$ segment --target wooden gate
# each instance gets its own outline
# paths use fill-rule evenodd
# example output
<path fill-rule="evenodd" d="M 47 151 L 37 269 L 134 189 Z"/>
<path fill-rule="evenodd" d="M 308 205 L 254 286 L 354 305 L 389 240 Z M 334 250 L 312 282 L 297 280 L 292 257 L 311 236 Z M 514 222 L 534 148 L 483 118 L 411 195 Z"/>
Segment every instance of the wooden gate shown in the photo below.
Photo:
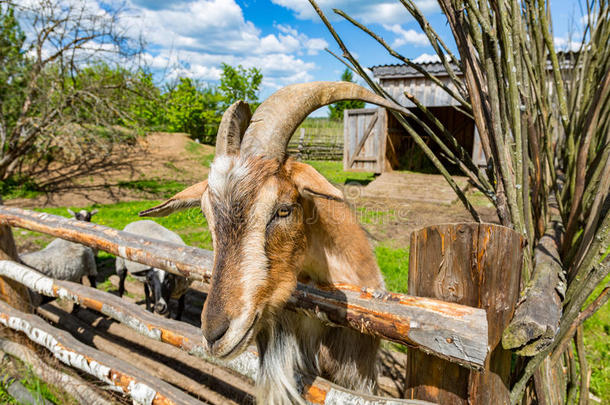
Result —
<path fill-rule="evenodd" d="M 343 161 L 344 171 L 364 171 L 378 173 L 385 172 L 386 162 L 385 156 L 386 152 L 387 114 L 385 108 L 371 108 L 369 109 L 356 109 L 344 111 L 344 150 Z"/>

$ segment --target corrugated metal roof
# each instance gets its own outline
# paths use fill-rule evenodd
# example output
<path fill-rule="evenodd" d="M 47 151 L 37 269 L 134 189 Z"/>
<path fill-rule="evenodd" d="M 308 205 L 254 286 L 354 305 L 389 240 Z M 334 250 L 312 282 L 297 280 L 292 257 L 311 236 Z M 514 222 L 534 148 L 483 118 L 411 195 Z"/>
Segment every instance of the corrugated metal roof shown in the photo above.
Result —
<path fill-rule="evenodd" d="M 399 78 L 424 77 L 424 75 L 412 67 L 405 64 L 387 64 L 383 65 L 377 65 L 370 68 L 372 70 L 374 77 L 382 79 L 389 78 Z M 427 72 L 436 76 L 440 76 L 447 75 L 444 65 L 439 61 L 436 62 L 414 63 L 427 71 Z M 558 51 L 557 55 L 560 62 L 560 69 L 564 70 L 568 70 L 572 68 L 578 52 L 572 52 Z M 450 63 L 450 65 L 458 76 L 462 75 L 461 71 L 455 63 Z M 551 69 L 550 60 L 547 64 L 547 68 Z"/>
<path fill-rule="evenodd" d="M 378 65 L 370 68 L 376 78 L 387 78 L 410 77 L 424 77 L 424 75 L 412 67 L 405 64 L 390 64 L 386 65 Z M 444 66 L 441 62 L 430 62 L 426 63 L 418 63 L 417 65 L 421 67 L 429 73 L 437 76 L 446 75 L 447 73 Z M 455 63 L 450 63 L 450 65 L 459 77 L 461 75 L 461 71 Z"/>

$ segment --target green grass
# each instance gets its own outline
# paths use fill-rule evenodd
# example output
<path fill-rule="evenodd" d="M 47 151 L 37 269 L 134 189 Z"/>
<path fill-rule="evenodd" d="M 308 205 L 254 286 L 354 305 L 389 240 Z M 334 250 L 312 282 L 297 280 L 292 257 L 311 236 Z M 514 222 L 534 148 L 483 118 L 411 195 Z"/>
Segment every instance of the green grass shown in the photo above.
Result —
<path fill-rule="evenodd" d="M 13 405 L 13 404 L 17 405 L 19 404 L 8 392 L 8 385 L 6 380 L 9 377 L 5 377 L 7 378 L 2 380 L 0 380 L 0 403 Z"/>
<path fill-rule="evenodd" d="M 93 221 L 99 224 L 117 229 L 123 229 L 128 223 L 144 219 L 152 220 L 173 231 L 177 232 L 184 240 L 189 245 L 207 249 L 212 249 L 211 237 L 205 218 L 199 209 L 192 209 L 176 213 L 167 217 L 155 218 L 140 218 L 137 213 L 158 204 L 162 201 L 137 201 L 135 202 L 125 202 L 107 205 L 96 205 L 85 207 L 71 207 L 73 210 L 85 208 L 90 210 L 96 208 L 100 211 L 94 216 Z M 35 209 L 38 211 L 68 217 L 70 216 L 65 207 Z"/>
<path fill-rule="evenodd" d="M 43 193 L 43 191 L 39 189 L 38 185 L 32 179 L 14 178 L 10 178 L 4 181 L 0 181 L 0 192 L 4 200 L 19 198 L 34 198 Z"/>
<path fill-rule="evenodd" d="M 343 121 L 337 121 L 331 120 L 327 118 L 321 117 L 320 118 L 314 117 L 308 117 L 303 121 L 299 127 L 308 128 L 325 128 L 334 129 L 342 135 L 343 131 Z M 296 132 L 298 133 L 298 129 Z"/>
<path fill-rule="evenodd" d="M 3 360 L 0 372 L 5 376 L 0 381 L 0 403 L 5 404 L 21 404 L 8 393 L 9 382 L 9 375 L 15 376 L 22 385 L 36 398 L 38 403 L 43 398 L 50 401 L 55 404 L 75 404 L 76 402 L 73 398 L 63 391 L 57 386 L 50 385 L 36 375 L 32 370 L 30 366 L 15 358 L 11 358 L 11 363 L 8 362 L 8 358 Z"/>
<path fill-rule="evenodd" d="M 198 159 L 202 165 L 209 168 L 214 158 L 214 154 L 207 153 L 208 148 L 196 142 L 189 140 L 185 146 L 186 151 L 190 154 L 198 158 Z"/>
<path fill-rule="evenodd" d="M 163 165 L 168 168 L 177 172 L 180 172 L 180 170 L 173 162 L 169 161 L 165 162 L 164 161 Z"/>
<path fill-rule="evenodd" d="M 183 190 L 186 186 L 185 184 L 177 181 L 171 181 L 156 179 L 148 179 L 146 180 L 140 180 L 120 181 L 118 184 L 119 187 L 155 194 L 167 198 Z"/>
<path fill-rule="evenodd" d="M 44 398 L 56 404 L 64 403 L 56 396 L 59 390 L 55 387 L 50 386 L 39 378 L 32 372 L 30 371 L 28 376 L 25 377 L 20 380 L 21 384 L 26 388 L 33 394 L 35 398 Z"/>
<path fill-rule="evenodd" d="M 114 287 L 110 279 L 107 279 L 100 283 L 97 283 L 97 289 L 107 292 L 114 290 Z"/>
<path fill-rule="evenodd" d="M 600 310 L 584 323 L 584 342 L 586 347 L 588 364 L 592 372 L 591 385 L 590 389 L 597 397 L 601 398 L 603 404 L 610 404 L 610 304 L 606 303 Z M 589 301 L 598 295 L 604 287 L 610 283 L 610 276 L 609 274 L 596 290 Z"/>
<path fill-rule="evenodd" d="M 368 172 L 347 172 L 343 171 L 343 163 L 339 161 L 306 161 L 306 163 L 312 166 L 332 183 L 339 184 L 346 184 L 351 182 L 364 183 L 368 183 L 374 179 L 374 173 Z"/>
<path fill-rule="evenodd" d="M 389 291 L 403 293 L 407 293 L 409 260 L 409 250 L 407 249 L 394 248 L 382 243 L 375 247 L 375 253 L 378 264 L 384 276 L 386 287 Z"/>

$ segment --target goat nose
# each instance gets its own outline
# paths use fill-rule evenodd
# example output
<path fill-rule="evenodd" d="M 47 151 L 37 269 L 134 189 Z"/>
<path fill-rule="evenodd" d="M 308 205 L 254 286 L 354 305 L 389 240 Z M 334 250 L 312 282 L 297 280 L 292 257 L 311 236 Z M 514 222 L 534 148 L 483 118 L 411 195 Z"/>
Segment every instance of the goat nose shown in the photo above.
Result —
<path fill-rule="evenodd" d="M 166 303 L 164 302 L 159 302 L 155 304 L 155 312 L 162 315 L 166 313 L 168 308 Z"/>
<path fill-rule="evenodd" d="M 223 313 L 221 314 L 209 314 L 203 323 L 202 332 L 207 342 L 210 347 L 224 336 L 228 329 L 230 324 L 230 321 L 226 315 Z"/>

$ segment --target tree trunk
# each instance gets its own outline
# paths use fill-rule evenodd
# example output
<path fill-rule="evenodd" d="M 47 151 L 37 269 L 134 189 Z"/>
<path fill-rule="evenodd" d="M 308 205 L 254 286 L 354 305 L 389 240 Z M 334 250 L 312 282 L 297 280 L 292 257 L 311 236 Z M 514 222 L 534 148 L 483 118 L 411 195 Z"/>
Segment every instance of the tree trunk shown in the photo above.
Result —
<path fill-rule="evenodd" d="M 21 284 L 8 278 L 0 277 L 0 299 L 6 302 L 14 308 L 22 312 L 29 313 L 33 312 L 29 292 L 27 288 Z M 11 228 L 6 225 L 0 225 L 0 260 L 10 260 L 19 262 L 18 255 Z M 1 196 L 0 198 L 0 206 L 3 202 Z"/>

